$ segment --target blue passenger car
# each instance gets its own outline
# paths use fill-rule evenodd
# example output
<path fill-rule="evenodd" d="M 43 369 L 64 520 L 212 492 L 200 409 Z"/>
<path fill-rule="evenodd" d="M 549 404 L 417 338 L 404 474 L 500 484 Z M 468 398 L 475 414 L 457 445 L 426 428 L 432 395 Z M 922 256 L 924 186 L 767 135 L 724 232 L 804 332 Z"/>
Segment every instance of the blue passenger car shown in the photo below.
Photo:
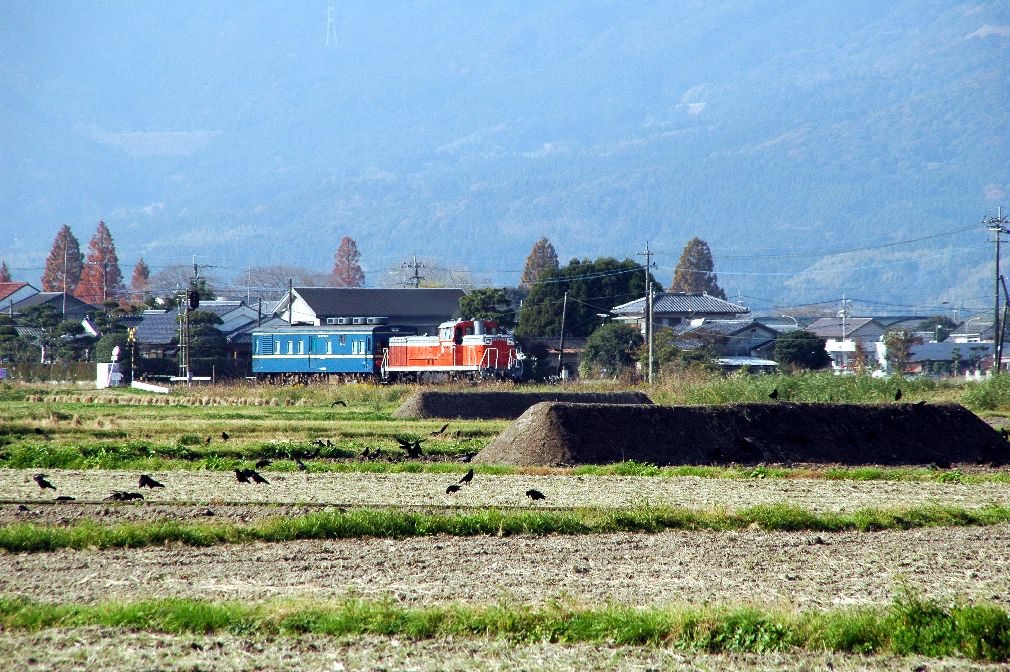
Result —
<path fill-rule="evenodd" d="M 410 327 L 381 324 L 362 324 L 358 325 L 313 326 L 309 325 L 284 325 L 256 330 L 252 334 L 252 372 L 260 379 L 300 382 L 315 380 L 369 379 L 379 375 L 382 359 L 390 337 L 415 334 L 416 330 Z"/>

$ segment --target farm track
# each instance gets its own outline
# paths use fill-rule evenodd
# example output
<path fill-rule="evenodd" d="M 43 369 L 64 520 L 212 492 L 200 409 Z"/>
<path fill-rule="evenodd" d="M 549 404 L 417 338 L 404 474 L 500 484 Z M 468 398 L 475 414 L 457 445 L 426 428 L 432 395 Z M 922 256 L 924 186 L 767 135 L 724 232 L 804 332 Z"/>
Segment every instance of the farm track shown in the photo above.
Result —
<path fill-rule="evenodd" d="M 192 517 L 209 507 L 235 512 L 239 519 L 248 520 L 314 510 L 322 506 L 391 507 L 455 510 L 475 507 L 532 508 L 523 493 L 533 486 L 548 495 L 546 501 L 535 506 L 557 509 L 597 508 L 618 509 L 648 505 L 732 511 L 763 504 L 789 504 L 814 512 L 847 512 L 867 508 L 890 509 L 938 504 L 971 509 L 992 505 L 1010 506 L 1010 482 L 989 482 L 972 484 L 888 481 L 834 481 L 818 479 L 720 479 L 680 477 L 477 475 L 471 484 L 452 496 L 445 493 L 446 486 L 459 480 L 451 474 L 408 474 L 263 472 L 271 485 L 239 484 L 231 472 L 216 471 L 152 472 L 153 476 L 167 487 L 144 492 L 144 503 L 124 505 L 101 501 L 115 490 L 137 491 L 138 472 L 95 470 L 47 470 L 58 490 L 39 490 L 27 470 L 0 469 L 0 492 L 7 505 L 0 507 L 0 524 L 29 519 L 48 524 L 64 524 L 78 519 L 98 517 L 106 521 Z M 80 501 L 52 505 L 54 495 L 70 495 Z M 34 510 L 27 515 L 17 510 L 16 503 L 24 503 Z"/>

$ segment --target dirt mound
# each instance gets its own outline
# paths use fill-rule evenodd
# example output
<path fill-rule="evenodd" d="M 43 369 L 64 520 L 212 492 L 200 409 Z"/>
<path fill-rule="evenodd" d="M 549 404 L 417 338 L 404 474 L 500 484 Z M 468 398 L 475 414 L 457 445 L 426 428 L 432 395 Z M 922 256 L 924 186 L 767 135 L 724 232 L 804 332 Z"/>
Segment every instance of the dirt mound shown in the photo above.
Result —
<path fill-rule="evenodd" d="M 968 462 L 1004 464 L 1010 461 L 1010 444 L 990 426 L 962 406 L 905 404 L 863 405 L 765 403 L 688 407 L 557 403 L 551 402 L 534 405 L 479 453 L 473 462 L 527 466 L 561 466 L 610 463 L 631 460 L 661 465 L 743 463 L 768 463 L 915 464 Z"/>
<path fill-rule="evenodd" d="M 538 393 L 532 392 L 456 392 L 420 391 L 411 396 L 393 413 L 393 417 L 406 418 L 502 419 L 517 419 L 533 405 L 544 402 L 564 402 L 580 404 L 637 405 L 652 405 L 652 401 L 645 393 L 635 392 L 595 393 L 561 392 Z"/>

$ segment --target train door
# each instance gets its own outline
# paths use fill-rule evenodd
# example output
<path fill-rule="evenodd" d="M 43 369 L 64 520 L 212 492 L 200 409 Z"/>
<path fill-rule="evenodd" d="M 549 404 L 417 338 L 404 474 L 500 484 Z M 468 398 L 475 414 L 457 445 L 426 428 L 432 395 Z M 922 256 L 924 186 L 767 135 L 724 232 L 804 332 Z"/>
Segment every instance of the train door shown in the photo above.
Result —
<path fill-rule="evenodd" d="M 464 348 L 462 347 L 464 334 L 464 330 L 461 325 L 457 324 L 454 329 L 452 352 L 452 366 L 459 366 L 463 364 L 462 358 L 463 356 Z"/>

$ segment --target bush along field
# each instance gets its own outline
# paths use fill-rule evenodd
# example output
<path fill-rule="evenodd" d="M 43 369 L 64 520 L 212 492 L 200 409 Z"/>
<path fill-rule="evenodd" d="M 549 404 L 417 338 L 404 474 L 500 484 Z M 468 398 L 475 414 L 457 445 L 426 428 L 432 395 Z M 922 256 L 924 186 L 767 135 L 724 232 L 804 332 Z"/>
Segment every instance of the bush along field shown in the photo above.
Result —
<path fill-rule="evenodd" d="M 258 641 L 259 669 L 294 669 L 289 649 L 294 641 L 330 641 L 331 658 L 302 657 L 303 669 L 333 669 L 334 662 L 378 666 L 355 641 L 416 669 L 443 669 L 439 646 L 491 669 L 508 669 L 518 655 L 547 656 L 553 669 L 578 669 L 586 654 L 605 667 L 627 659 L 652 667 L 896 669 L 1010 663 L 1010 563 L 1000 551 L 1010 530 L 1010 478 L 1006 469 L 972 464 L 875 465 L 723 464 L 663 467 L 635 461 L 556 468 L 474 465 L 469 460 L 509 425 L 509 421 L 397 418 L 393 413 L 417 388 L 410 386 L 223 386 L 181 388 L 159 397 L 135 391 L 1 384 L 0 397 L 0 551 L 12 568 L 0 576 L 0 646 L 21 669 L 75 668 L 74 644 L 96 627 L 121 643 L 121 670 L 156 646 L 184 648 L 188 669 L 235 669 L 246 642 Z M 665 380 L 644 391 L 655 403 L 673 405 L 769 403 L 772 389 L 781 401 L 889 405 L 900 387 L 904 403 L 960 403 L 996 427 L 1007 425 L 1010 391 L 1006 375 L 973 383 L 802 374 Z M 206 654 L 211 640 L 234 643 L 235 653 Z M 566 386 L 565 391 L 626 389 L 601 384 Z M 140 488 L 141 473 L 162 487 Z M 478 394 L 483 387 L 439 388 Z M 143 566 L 143 580 L 130 579 Z"/>

